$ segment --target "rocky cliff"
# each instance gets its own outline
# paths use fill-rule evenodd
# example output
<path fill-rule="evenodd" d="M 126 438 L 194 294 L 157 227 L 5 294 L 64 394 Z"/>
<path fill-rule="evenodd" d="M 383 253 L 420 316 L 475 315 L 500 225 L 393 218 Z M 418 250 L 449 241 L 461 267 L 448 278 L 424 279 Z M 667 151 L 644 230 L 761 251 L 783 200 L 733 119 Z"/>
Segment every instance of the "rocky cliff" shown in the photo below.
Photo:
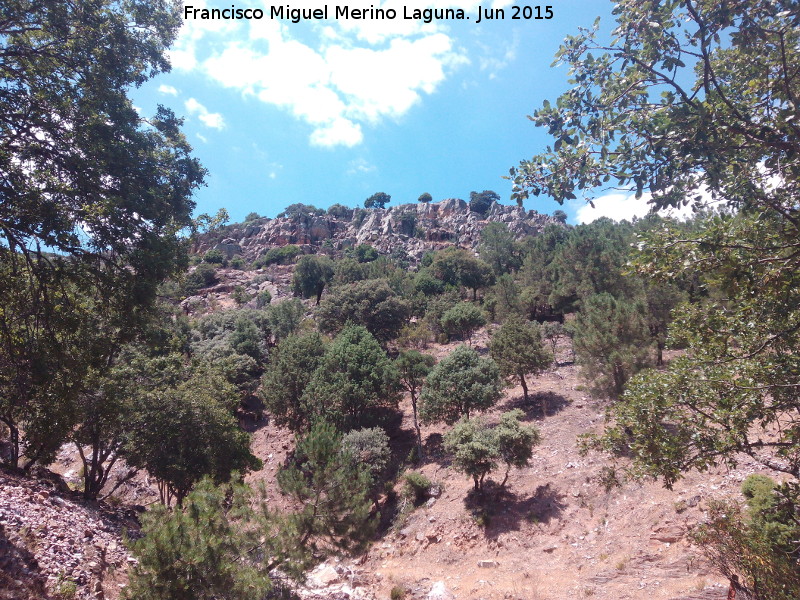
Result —
<path fill-rule="evenodd" d="M 495 204 L 483 215 L 471 211 L 467 203 L 460 199 L 449 199 L 436 203 L 405 204 L 383 209 L 354 209 L 343 214 L 305 214 L 273 219 L 263 219 L 253 222 L 228 226 L 219 235 L 206 238 L 197 249 L 201 252 L 213 248 L 218 248 L 230 256 L 239 254 L 252 261 L 269 248 L 291 244 L 303 246 L 310 252 L 323 245 L 338 250 L 364 243 L 370 244 L 381 253 L 388 254 L 402 246 L 411 258 L 418 259 L 426 252 L 452 244 L 474 249 L 480 241 L 480 232 L 489 222 L 504 222 L 518 238 L 538 233 L 549 224 L 559 222 L 552 217 L 519 207 Z"/>

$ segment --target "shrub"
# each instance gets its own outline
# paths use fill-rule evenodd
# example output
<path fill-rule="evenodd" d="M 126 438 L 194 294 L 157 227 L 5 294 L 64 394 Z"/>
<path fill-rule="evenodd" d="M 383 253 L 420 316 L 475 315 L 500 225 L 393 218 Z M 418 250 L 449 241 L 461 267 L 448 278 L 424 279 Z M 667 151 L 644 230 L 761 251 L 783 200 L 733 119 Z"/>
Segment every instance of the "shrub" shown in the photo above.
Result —
<path fill-rule="evenodd" d="M 296 257 L 302 253 L 302 249 L 295 245 L 290 244 L 285 246 L 272 248 L 256 260 L 253 265 L 256 268 L 277 264 L 284 265 L 292 263 Z"/>
<path fill-rule="evenodd" d="M 225 257 L 221 251 L 217 249 L 210 249 L 204 254 L 203 261 L 207 263 L 214 264 L 222 264 L 225 258 Z"/>
<path fill-rule="evenodd" d="M 217 282 L 216 271 L 215 267 L 207 263 L 201 263 L 192 272 L 187 275 L 184 285 L 184 293 L 187 295 L 195 295 L 200 289 L 208 287 Z"/>
<path fill-rule="evenodd" d="M 403 478 L 404 482 L 403 491 L 403 497 L 409 500 L 416 506 L 420 505 L 430 497 L 430 493 L 433 483 L 425 476 L 418 472 L 411 471 L 404 474 Z"/>
<path fill-rule="evenodd" d="M 336 203 L 327 208 L 327 214 L 335 218 L 344 219 L 348 220 L 352 218 L 353 213 L 353 209 L 338 203 Z"/>
<path fill-rule="evenodd" d="M 262 308 L 269 305 L 271 301 L 272 297 L 270 291 L 265 289 L 258 293 L 256 297 L 256 304 L 257 308 Z"/>
<path fill-rule="evenodd" d="M 468 302 L 462 302 L 447 310 L 442 316 L 440 322 L 445 333 L 450 337 L 456 336 L 465 341 L 470 340 L 475 331 L 486 324 L 486 319 L 480 309 L 473 304 Z"/>

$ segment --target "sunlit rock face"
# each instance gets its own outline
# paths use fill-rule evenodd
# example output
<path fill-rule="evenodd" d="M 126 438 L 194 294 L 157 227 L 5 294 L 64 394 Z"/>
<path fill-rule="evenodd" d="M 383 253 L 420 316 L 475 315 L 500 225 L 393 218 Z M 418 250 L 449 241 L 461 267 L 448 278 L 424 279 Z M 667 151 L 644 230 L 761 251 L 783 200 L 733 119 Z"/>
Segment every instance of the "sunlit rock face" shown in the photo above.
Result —
<path fill-rule="evenodd" d="M 419 260 L 425 252 L 440 249 L 448 245 L 456 245 L 475 250 L 480 240 L 480 232 L 489 222 L 503 222 L 519 238 L 540 233 L 547 225 L 560 223 L 552 217 L 519 207 L 495 204 L 483 215 L 471 211 L 463 199 L 451 198 L 435 203 L 404 204 L 382 209 L 356 209 L 350 219 L 324 215 L 305 215 L 290 218 L 262 219 L 257 222 L 227 228 L 223 239 L 205 239 L 200 246 L 200 252 L 215 247 L 230 255 L 232 250 L 239 249 L 246 260 L 253 260 L 270 248 L 290 244 L 302 245 L 305 251 L 313 252 L 323 246 L 334 251 L 364 243 L 372 245 L 381 254 L 390 254 L 402 246 L 411 259 Z"/>

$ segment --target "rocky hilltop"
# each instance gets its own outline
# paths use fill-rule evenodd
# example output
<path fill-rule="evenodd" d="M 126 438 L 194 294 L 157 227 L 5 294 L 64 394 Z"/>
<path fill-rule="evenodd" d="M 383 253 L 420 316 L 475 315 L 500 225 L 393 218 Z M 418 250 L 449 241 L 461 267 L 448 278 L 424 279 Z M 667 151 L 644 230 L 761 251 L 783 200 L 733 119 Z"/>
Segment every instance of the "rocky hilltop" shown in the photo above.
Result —
<path fill-rule="evenodd" d="M 550 224 L 559 222 L 556 218 L 516 206 L 493 204 L 484 215 L 472 211 L 463 199 L 448 199 L 437 203 L 404 204 L 384 209 L 346 209 L 333 214 L 299 214 L 271 219 L 264 218 L 246 223 L 227 226 L 216 235 L 205 237 L 198 249 L 201 253 L 215 247 L 230 256 L 239 254 L 252 261 L 269 248 L 291 244 L 302 246 L 309 253 L 324 245 L 337 250 L 364 243 L 370 244 L 380 253 L 388 254 L 402 246 L 411 258 L 419 259 L 425 252 L 453 244 L 473 249 L 478 245 L 482 229 L 490 222 L 503 222 L 518 237 L 537 234 Z"/>

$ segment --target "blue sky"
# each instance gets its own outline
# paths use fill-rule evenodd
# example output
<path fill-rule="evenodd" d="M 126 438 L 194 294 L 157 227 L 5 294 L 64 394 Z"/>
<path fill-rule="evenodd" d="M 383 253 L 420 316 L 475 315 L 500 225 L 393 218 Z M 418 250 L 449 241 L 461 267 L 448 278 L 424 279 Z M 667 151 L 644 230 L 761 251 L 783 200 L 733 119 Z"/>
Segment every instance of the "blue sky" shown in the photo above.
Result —
<path fill-rule="evenodd" d="M 512 184 L 501 177 L 512 167 L 541 150 L 551 141 L 526 118 L 546 99 L 553 100 L 568 87 L 565 67 L 550 68 L 561 40 L 600 16 L 602 29 L 608 34 L 614 25 L 608 0 L 552 0 L 552 20 L 513 20 L 510 3 L 479 4 L 479 0 L 399 0 L 348 3 L 350 7 L 396 8 L 396 20 L 335 20 L 294 23 L 269 19 L 269 5 L 253 0 L 236 8 L 263 8 L 267 14 L 262 20 L 186 21 L 170 54 L 173 69 L 133 92 L 134 104 L 145 114 L 151 114 L 160 102 L 186 118 L 184 130 L 196 154 L 209 171 L 208 186 L 196 194 L 197 213 L 227 208 L 234 222 L 253 211 L 272 218 L 289 203 L 302 202 L 325 208 L 336 202 L 355 207 L 376 191 L 392 195 L 392 205 L 415 201 L 422 192 L 429 192 L 435 201 L 451 197 L 468 199 L 470 191 L 495 190 L 507 204 Z M 604 212 L 622 217 L 641 211 L 642 201 L 629 202 L 621 195 L 593 213 L 580 202 L 564 207 L 572 222 L 587 221 Z M 462 7 L 470 20 L 419 21 L 403 19 L 403 8 Z M 478 7 L 505 8 L 505 19 L 476 23 Z M 561 207 L 549 200 L 530 199 L 525 206 L 547 214 Z M 194 7 L 227 8 L 233 3 L 189 1 Z M 291 7 L 320 7 L 322 2 L 306 0 Z"/>

